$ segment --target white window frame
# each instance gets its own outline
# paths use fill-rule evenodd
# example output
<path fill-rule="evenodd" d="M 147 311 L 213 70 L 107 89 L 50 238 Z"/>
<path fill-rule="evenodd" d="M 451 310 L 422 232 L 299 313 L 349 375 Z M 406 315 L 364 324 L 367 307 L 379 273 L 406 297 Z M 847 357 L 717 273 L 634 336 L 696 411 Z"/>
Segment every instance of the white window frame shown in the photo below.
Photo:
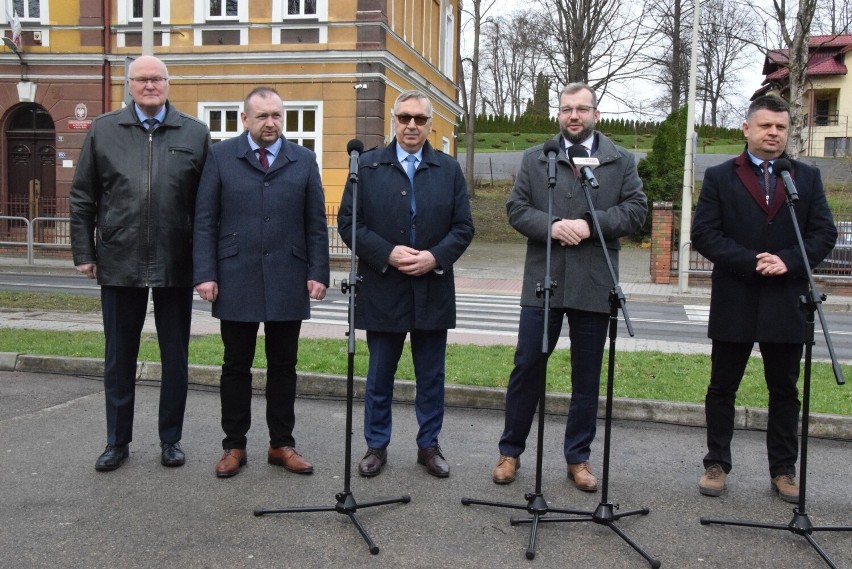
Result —
<path fill-rule="evenodd" d="M 287 0 L 273 0 L 271 17 L 272 23 L 271 30 L 273 39 L 273 43 L 281 45 L 281 30 L 287 28 L 295 28 L 299 29 L 308 28 L 315 28 L 319 30 L 318 44 L 328 44 L 328 0 L 317 0 L 317 7 L 316 14 L 311 14 L 289 15 L 287 12 Z"/>
<path fill-rule="evenodd" d="M 39 7 L 39 16 L 35 18 L 27 16 L 28 8 L 32 0 L 21 0 L 24 5 L 24 13 L 18 14 L 19 20 L 22 23 L 26 22 L 31 23 L 47 24 L 50 18 L 46 18 L 46 13 L 48 6 L 48 0 L 41 0 Z M 9 0 L 7 7 L 8 13 L 10 17 L 14 6 L 14 0 Z"/>
<path fill-rule="evenodd" d="M 322 171 L 322 163 L 323 149 L 322 145 L 323 137 L 323 101 L 288 101 L 284 105 L 283 135 L 289 140 L 298 143 L 297 139 L 312 138 L 315 142 L 315 146 L 313 150 L 316 154 L 316 158 L 320 171 Z M 307 110 L 315 112 L 315 130 L 308 133 L 302 130 L 296 131 L 290 131 L 286 130 L 286 118 L 287 112 L 292 110 L 305 111 Z M 300 115 L 300 124 L 302 119 Z"/>
<path fill-rule="evenodd" d="M 198 102 L 197 109 L 197 115 L 199 119 L 209 126 L 210 124 L 210 111 L 220 111 L 224 113 L 228 111 L 237 111 L 237 130 L 232 132 L 230 131 L 210 131 L 211 139 L 224 140 L 237 136 L 243 132 L 244 128 L 242 127 L 241 114 L 244 110 L 244 101 L 226 101 L 216 102 L 206 101 L 204 102 Z"/>
<path fill-rule="evenodd" d="M 210 0 L 196 0 L 194 3 L 194 17 L 196 23 L 217 22 L 222 22 L 235 21 L 234 16 L 210 16 Z M 245 0 L 238 0 L 238 12 L 235 20 L 242 23 L 248 22 L 248 6 L 249 2 Z M 222 0 L 223 3 L 227 0 Z"/>
<path fill-rule="evenodd" d="M 454 16 L 452 3 L 446 0 L 445 9 L 441 19 L 441 42 L 440 69 L 450 79 L 454 79 L 454 74 L 455 62 L 453 57 L 455 49 Z"/>
<path fill-rule="evenodd" d="M 133 0 L 118 0 L 117 5 L 116 17 L 119 26 L 127 26 L 132 23 L 134 25 L 142 22 L 142 18 L 134 18 L 132 15 L 132 8 Z M 160 16 L 153 19 L 156 26 L 165 26 L 170 24 L 170 12 L 171 0 L 159 0 L 160 4 Z M 116 36 L 116 43 L 117 47 L 126 47 L 125 33 L 130 30 L 124 29 L 118 29 Z M 163 30 L 161 39 L 163 47 L 170 46 L 170 41 L 171 35 L 168 30 Z M 131 30 L 135 32 L 140 32 L 141 28 Z"/>
<path fill-rule="evenodd" d="M 272 7 L 272 22 L 287 22 L 302 19 L 317 20 L 321 22 L 328 22 L 328 4 L 329 0 L 317 0 L 316 14 L 307 14 L 291 15 L 287 13 L 288 5 L 288 0 L 273 0 Z M 304 0 L 300 0 L 302 6 L 304 6 Z"/>
<path fill-rule="evenodd" d="M 450 143 L 450 139 L 447 137 L 442 137 L 442 150 L 445 154 L 449 155 L 451 150 Z"/>

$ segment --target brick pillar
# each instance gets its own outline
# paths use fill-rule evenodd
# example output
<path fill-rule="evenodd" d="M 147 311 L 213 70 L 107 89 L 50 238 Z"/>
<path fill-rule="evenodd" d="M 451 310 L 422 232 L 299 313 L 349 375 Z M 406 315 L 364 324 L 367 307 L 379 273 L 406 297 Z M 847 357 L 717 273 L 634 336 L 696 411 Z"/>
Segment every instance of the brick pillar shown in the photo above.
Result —
<path fill-rule="evenodd" d="M 672 240 L 673 230 L 673 202 L 654 202 L 652 208 L 652 222 L 650 268 L 652 282 L 660 284 L 670 284 L 672 280 L 671 275 Z"/>

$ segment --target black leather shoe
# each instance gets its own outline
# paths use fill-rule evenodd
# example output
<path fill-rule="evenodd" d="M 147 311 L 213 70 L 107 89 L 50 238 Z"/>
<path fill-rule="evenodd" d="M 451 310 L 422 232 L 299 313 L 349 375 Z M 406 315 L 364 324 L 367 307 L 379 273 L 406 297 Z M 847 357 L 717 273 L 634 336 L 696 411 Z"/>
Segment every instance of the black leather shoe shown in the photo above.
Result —
<path fill-rule="evenodd" d="M 417 460 L 418 464 L 424 465 L 430 475 L 443 478 L 449 476 L 449 466 L 442 454 L 441 448 L 437 444 L 431 447 L 418 449 L 418 456 Z"/>
<path fill-rule="evenodd" d="M 161 442 L 161 464 L 168 467 L 178 467 L 185 464 L 185 455 L 180 446 L 180 442 L 170 443 Z"/>
<path fill-rule="evenodd" d="M 95 469 L 98 471 L 113 471 L 119 468 L 129 455 L 129 446 L 127 445 L 119 446 L 107 445 L 104 452 L 99 457 L 96 462 Z"/>
<path fill-rule="evenodd" d="M 387 461 L 387 452 L 386 448 L 379 449 L 377 448 L 368 448 L 367 452 L 359 464 L 359 474 L 364 477 L 374 477 L 381 473 L 383 467 Z"/>

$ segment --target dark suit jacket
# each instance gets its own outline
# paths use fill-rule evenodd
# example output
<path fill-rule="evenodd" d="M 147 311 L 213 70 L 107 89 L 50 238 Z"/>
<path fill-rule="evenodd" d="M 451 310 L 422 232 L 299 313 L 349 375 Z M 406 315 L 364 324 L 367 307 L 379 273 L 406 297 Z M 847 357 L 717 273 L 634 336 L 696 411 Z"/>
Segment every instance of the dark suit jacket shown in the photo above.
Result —
<path fill-rule="evenodd" d="M 306 281 L 314 280 L 328 285 L 330 278 L 328 240 L 324 195 L 315 155 L 312 151 L 283 139 L 281 150 L 268 172 L 264 172 L 248 142 L 247 132 L 239 136 L 212 146 L 203 170 L 197 199 L 193 254 L 195 282 L 218 281 L 219 295 L 213 306 L 213 316 L 221 319 L 252 322 L 305 320 L 311 316 Z"/>
<path fill-rule="evenodd" d="M 767 207 L 764 194 L 748 156 L 744 154 L 706 171 L 691 230 L 692 247 L 713 263 L 711 302 L 708 336 L 713 339 L 731 342 L 772 342 L 803 343 L 805 330 L 804 312 L 800 306 L 799 296 L 807 293 L 808 286 L 804 261 L 801 255 L 782 183 L 778 179 L 771 207 Z M 825 196 L 819 170 L 794 160 L 792 174 L 797 187 L 799 199 L 794 208 L 797 221 L 802 233 L 809 265 L 813 268 L 833 249 L 837 233 Z M 778 255 L 789 269 L 785 276 L 763 277 L 756 273 L 756 255 L 762 251 Z"/>
<path fill-rule="evenodd" d="M 427 141 L 423 148 L 423 158 L 414 177 L 417 212 L 415 249 L 430 251 L 438 262 L 440 271 L 432 271 L 420 277 L 408 277 L 386 263 L 394 246 L 409 245 L 410 207 L 409 202 L 410 182 L 404 168 L 397 159 L 395 139 L 388 147 L 369 150 L 360 156 L 356 237 L 356 253 L 359 259 L 358 271 L 363 280 L 357 294 L 355 326 L 360 329 L 389 332 L 407 332 L 414 329 L 439 330 L 455 327 L 455 295 L 453 265 L 472 241 L 474 231 L 466 183 L 458 161 L 433 149 Z M 348 182 L 345 188 L 338 218 L 339 234 L 350 248 L 353 213 L 352 183 Z"/>

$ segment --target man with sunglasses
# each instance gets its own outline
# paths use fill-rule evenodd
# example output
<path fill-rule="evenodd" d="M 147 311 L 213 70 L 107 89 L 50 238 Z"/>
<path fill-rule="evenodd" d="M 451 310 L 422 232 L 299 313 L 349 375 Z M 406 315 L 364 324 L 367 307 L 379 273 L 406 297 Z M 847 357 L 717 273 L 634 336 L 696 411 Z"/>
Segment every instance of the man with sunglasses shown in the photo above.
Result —
<path fill-rule="evenodd" d="M 594 129 L 599 116 L 595 92 L 584 83 L 572 83 L 560 90 L 558 119 L 561 131 L 553 140 L 559 144 L 556 185 L 553 194 L 553 216 L 548 218 L 548 160 L 541 145 L 526 151 L 507 205 L 509 223 L 528 239 L 524 272 L 517 346 L 506 395 L 505 427 L 498 446 L 500 455 L 491 477 L 496 484 L 507 484 L 515 480 L 539 399 L 540 386 L 546 373 L 547 361 L 559 338 L 564 318 L 569 322 L 572 394 L 566 424 L 563 449 L 567 465 L 567 477 L 580 491 L 597 491 L 597 481 L 589 466 L 590 446 L 594 440 L 602 361 L 610 313 L 609 299 L 612 282 L 598 236 L 594 234 L 588 204 L 578 178 L 567 158 L 570 145 L 582 145 L 589 156 L 600 161 L 594 173 L 600 187 L 592 192 L 592 199 L 613 265 L 618 270 L 619 239 L 636 232 L 643 225 L 647 211 L 647 204 L 633 155 Z M 536 291 L 546 272 L 547 239 L 551 240 L 551 275 L 555 283 L 548 318 L 548 354 L 542 355 L 544 318 L 543 299 Z"/>
<path fill-rule="evenodd" d="M 393 106 L 392 115 L 395 138 L 387 147 L 369 150 L 360 156 L 358 174 L 358 204 L 353 204 L 351 181 L 346 185 L 338 218 L 339 233 L 350 248 L 353 212 L 355 206 L 358 273 L 363 279 L 358 290 L 354 327 L 366 330 L 370 356 L 365 397 L 364 435 L 369 449 L 359 465 L 360 476 L 371 477 L 380 474 L 387 460 L 387 449 L 391 436 L 391 406 L 395 374 L 405 341 L 409 334 L 416 381 L 415 410 L 419 426 L 417 461 L 433 476 L 448 477 L 449 468 L 438 442 L 444 411 L 445 355 L 448 329 L 455 327 L 456 313 L 453 265 L 471 242 L 474 232 L 465 180 L 459 163 L 434 149 L 427 140 L 432 128 L 432 104 L 421 91 L 406 91 L 399 95 Z"/>

